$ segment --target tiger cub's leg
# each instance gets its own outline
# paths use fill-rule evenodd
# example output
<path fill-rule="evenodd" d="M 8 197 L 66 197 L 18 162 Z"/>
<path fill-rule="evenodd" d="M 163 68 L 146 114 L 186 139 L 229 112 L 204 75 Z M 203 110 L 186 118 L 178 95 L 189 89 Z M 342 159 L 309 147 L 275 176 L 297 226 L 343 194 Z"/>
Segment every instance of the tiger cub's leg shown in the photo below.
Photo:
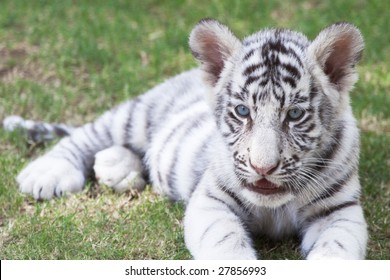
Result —
<path fill-rule="evenodd" d="M 364 219 L 362 207 L 357 202 L 351 201 L 347 201 L 336 206 L 330 207 L 323 212 L 307 219 L 305 226 L 306 230 L 303 236 L 302 244 L 301 244 L 303 253 L 307 259 L 311 260 L 318 259 L 365 259 L 366 245 L 368 237 L 367 232 L 367 226 Z"/>
<path fill-rule="evenodd" d="M 99 183 L 106 185 L 112 188 L 116 191 L 121 192 L 132 189 L 139 191 L 143 190 L 146 184 L 142 174 L 143 174 L 143 165 L 140 158 L 128 149 L 122 146 L 113 146 L 97 153 L 95 157 L 94 169 L 96 178 Z"/>
<path fill-rule="evenodd" d="M 185 241 L 187 247 L 195 259 L 257 259 L 256 251 L 253 249 L 251 237 L 244 223 L 246 212 L 244 206 L 236 195 L 229 191 L 220 189 L 212 180 L 213 179 L 203 179 L 204 185 L 198 187 L 190 199 L 186 208 L 184 221 Z"/>
<path fill-rule="evenodd" d="M 64 138 L 55 145 L 49 152 L 29 163 L 20 173 L 17 177 L 17 181 L 21 192 L 33 195 L 34 199 L 49 199 L 69 193 L 79 192 L 83 189 L 86 177 L 92 169 L 94 156 L 97 152 L 113 145 L 112 135 L 109 129 L 112 121 L 112 113 L 108 112 L 104 114 L 93 123 L 89 123 L 74 130 L 70 136 Z"/>
<path fill-rule="evenodd" d="M 69 136 L 64 138 L 60 141 L 47 153 L 28 164 L 17 177 L 17 181 L 21 192 L 31 194 L 37 199 L 50 199 L 56 196 L 61 196 L 66 193 L 72 193 L 81 191 L 84 185 L 85 179 L 91 172 L 94 164 L 95 155 L 99 152 L 115 145 L 124 146 L 129 146 L 135 153 L 139 152 L 139 156 L 143 155 L 143 146 L 147 145 L 141 140 L 146 139 L 145 132 L 145 126 L 137 124 L 145 122 L 145 104 L 139 99 L 126 102 L 111 110 L 105 113 L 95 121 L 84 125 L 74 130 Z M 98 165 L 105 165 L 102 161 L 98 160 Z M 133 118 L 135 115 L 135 110 L 137 113 L 137 118 Z M 135 141 L 138 145 L 134 145 Z"/>

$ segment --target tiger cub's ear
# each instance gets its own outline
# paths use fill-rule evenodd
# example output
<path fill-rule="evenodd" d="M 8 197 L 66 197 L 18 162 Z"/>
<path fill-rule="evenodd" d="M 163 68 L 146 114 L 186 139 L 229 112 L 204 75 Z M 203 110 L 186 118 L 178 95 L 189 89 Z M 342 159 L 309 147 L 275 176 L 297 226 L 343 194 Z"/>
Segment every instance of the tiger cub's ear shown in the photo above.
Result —
<path fill-rule="evenodd" d="M 230 31 L 228 27 L 213 19 L 203 19 L 195 26 L 190 35 L 189 40 L 189 45 L 194 56 L 200 63 L 202 68 L 205 72 L 207 81 L 213 86 L 216 84 L 226 64 L 226 62 L 241 45 L 241 43 L 234 34 Z"/>
<path fill-rule="evenodd" d="M 329 82 L 334 85 L 339 92 L 346 92 L 350 91 L 357 80 L 357 75 L 355 65 L 360 61 L 364 47 L 364 43 L 363 38 L 360 32 L 354 25 L 347 23 L 336 23 L 322 30 L 309 47 L 309 54 L 316 60 L 327 77 Z"/>

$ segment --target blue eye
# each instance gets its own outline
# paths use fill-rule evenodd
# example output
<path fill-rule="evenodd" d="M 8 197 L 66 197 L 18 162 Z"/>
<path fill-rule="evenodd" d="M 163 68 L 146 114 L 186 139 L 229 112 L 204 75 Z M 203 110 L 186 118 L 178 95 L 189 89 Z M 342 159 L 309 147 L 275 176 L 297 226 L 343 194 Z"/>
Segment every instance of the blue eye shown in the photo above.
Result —
<path fill-rule="evenodd" d="M 290 120 L 297 120 L 301 118 L 304 114 L 304 110 L 301 109 L 297 107 L 293 107 L 295 108 L 290 109 L 287 114 Z"/>
<path fill-rule="evenodd" d="M 245 118 L 249 116 L 250 112 L 249 108 L 243 105 L 239 105 L 235 107 L 235 111 L 240 117 L 244 117 Z"/>

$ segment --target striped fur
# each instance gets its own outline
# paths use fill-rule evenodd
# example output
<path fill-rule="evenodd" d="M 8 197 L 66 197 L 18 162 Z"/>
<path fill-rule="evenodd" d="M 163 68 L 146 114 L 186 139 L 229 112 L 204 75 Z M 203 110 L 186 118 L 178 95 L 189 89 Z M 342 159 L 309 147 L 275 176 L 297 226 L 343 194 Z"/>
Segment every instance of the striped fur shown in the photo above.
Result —
<path fill-rule="evenodd" d="M 45 155 L 30 163 L 17 177 L 21 192 L 30 193 L 37 199 L 46 199 L 81 190 L 87 175 L 94 168 L 98 180 L 120 191 L 132 188 L 142 189 L 148 178 L 158 192 L 172 199 L 185 202 L 187 207 L 184 222 L 186 245 L 196 259 L 208 258 L 253 259 L 258 257 L 252 245 L 251 235 L 261 233 L 277 238 L 297 233 L 302 239 L 302 254 L 308 259 L 360 259 L 365 257 L 367 230 L 359 200 L 360 190 L 358 175 L 359 133 L 349 103 L 349 93 L 357 78 L 354 66 L 360 59 L 363 48 L 363 40 L 358 29 L 347 22 L 336 24 L 324 29 L 312 43 L 303 34 L 283 29 L 267 29 L 240 40 L 225 26 L 215 20 L 207 19 L 196 25 L 190 36 L 191 51 L 200 63 L 200 68 L 176 76 L 140 96 L 109 111 L 95 121 L 74 130 Z"/>
<path fill-rule="evenodd" d="M 19 130 L 26 134 L 27 141 L 31 143 L 38 143 L 50 141 L 58 137 L 62 137 L 70 135 L 74 129 L 74 127 L 68 125 L 62 124 L 53 124 L 31 121 L 33 120 L 25 120 L 19 116 L 10 116 L 4 119 L 3 124 L 4 130 L 9 131 Z"/>

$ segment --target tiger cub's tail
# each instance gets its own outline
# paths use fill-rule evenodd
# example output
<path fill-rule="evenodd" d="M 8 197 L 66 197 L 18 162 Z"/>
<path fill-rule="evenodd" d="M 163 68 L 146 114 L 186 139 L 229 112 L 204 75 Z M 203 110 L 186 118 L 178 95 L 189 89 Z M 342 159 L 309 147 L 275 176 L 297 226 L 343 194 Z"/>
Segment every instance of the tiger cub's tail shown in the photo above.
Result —
<path fill-rule="evenodd" d="M 37 121 L 30 120 L 26 120 L 21 117 L 16 115 L 6 117 L 3 121 L 3 127 L 5 131 L 11 132 L 17 130 L 26 135 L 28 143 L 39 143 L 52 141 L 53 139 L 58 138 L 64 137 L 70 135 L 75 128 L 71 126 L 63 124 L 50 123 L 46 123 Z"/>

